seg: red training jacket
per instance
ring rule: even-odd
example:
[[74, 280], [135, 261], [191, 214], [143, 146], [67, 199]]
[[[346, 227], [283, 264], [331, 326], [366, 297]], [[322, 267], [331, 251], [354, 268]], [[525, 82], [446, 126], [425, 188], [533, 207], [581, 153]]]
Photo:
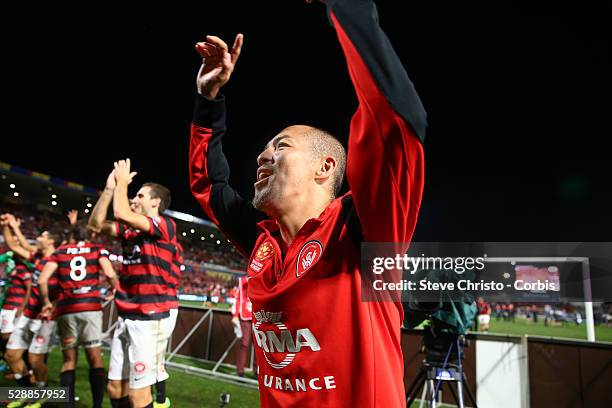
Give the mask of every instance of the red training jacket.
[[239, 195], [228, 183], [229, 168], [220, 143], [226, 132], [224, 99], [222, 95], [213, 101], [198, 96], [191, 130], [190, 153], [190, 179], [192, 192], [207, 214], [241, 250], [250, 255], [248, 270], [248, 296], [252, 303], [254, 341], [259, 370], [261, 407], [404, 407], [406, 399], [403, 383], [403, 361], [400, 340], [400, 329], [403, 313], [400, 302], [362, 302], [361, 242], [409, 242], [413, 234], [422, 197], [424, 178], [423, 140], [426, 126], [426, 114], [415, 90], [384, 32], [380, 29], [375, 4], [369, 0], [328, 0], [326, 4], [329, 18], [336, 31], [359, 103], [357, 111], [352, 118], [348, 143], [347, 177], [351, 192], [333, 201], [317, 218], [308, 220], [285, 251], [276, 221], [270, 220]]

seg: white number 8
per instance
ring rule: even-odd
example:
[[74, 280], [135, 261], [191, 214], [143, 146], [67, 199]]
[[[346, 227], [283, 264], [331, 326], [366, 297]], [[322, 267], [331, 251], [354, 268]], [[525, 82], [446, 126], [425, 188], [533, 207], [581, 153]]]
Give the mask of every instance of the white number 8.
[[86, 259], [82, 256], [78, 256], [73, 258], [70, 262], [70, 269], [71, 267], [70, 275], [71, 279], [75, 281], [80, 281], [84, 279], [87, 273], [86, 268], [86, 263], [87, 265]]

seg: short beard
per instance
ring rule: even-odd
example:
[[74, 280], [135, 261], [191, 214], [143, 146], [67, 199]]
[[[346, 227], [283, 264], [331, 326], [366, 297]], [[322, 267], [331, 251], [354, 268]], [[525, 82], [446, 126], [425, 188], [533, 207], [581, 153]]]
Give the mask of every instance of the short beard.
[[252, 203], [255, 208], [261, 211], [265, 211], [266, 207], [266, 206], [269, 202], [271, 198], [271, 189], [267, 188], [261, 191], [257, 192], [256, 191], [253, 198]]

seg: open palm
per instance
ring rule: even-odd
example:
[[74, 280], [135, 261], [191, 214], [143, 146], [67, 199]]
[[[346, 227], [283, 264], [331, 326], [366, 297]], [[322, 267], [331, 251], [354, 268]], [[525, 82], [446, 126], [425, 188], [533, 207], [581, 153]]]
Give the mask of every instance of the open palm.
[[196, 81], [197, 88], [199, 93], [207, 97], [214, 98], [217, 94], [219, 89], [229, 80], [239, 56], [243, 42], [243, 35], [238, 33], [231, 50], [229, 50], [227, 44], [217, 36], [206, 36], [207, 41], [197, 43], [195, 47], [197, 51], [203, 59]]

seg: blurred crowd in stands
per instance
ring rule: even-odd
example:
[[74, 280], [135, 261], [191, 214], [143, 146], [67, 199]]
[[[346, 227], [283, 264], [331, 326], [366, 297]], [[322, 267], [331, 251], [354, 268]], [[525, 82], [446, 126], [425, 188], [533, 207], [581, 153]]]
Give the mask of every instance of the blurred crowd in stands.
[[207, 263], [211, 263], [224, 266], [242, 271], [246, 270], [246, 260], [232, 245], [231, 247], [225, 246], [219, 248], [221, 249], [200, 246], [196, 246], [189, 240], [182, 237], [179, 240], [183, 246], [184, 250], [184, 258], [189, 260], [198, 261], [202, 264]]
[[[486, 307], [479, 307], [479, 313], [489, 313], [491, 317], [497, 321], [515, 322], [517, 317], [529, 320], [534, 323], [543, 322], [545, 326], [558, 326], [572, 324], [579, 325], [584, 323], [585, 315], [584, 309], [578, 304], [565, 303], [551, 304], [540, 303], [536, 304], [514, 303], [510, 302], [489, 304], [485, 301]], [[607, 302], [594, 307], [594, 321], [595, 325], [603, 324], [612, 327], [612, 303]]]
[[230, 295], [231, 289], [237, 286], [237, 279], [233, 278], [229, 279], [219, 276], [213, 272], [192, 270], [183, 273], [181, 277], [181, 293], [186, 294], [206, 295], [208, 299], [216, 298], [223, 299]]
[[[231, 245], [216, 245], [213, 240], [205, 241], [197, 240], [193, 234], [179, 234], [179, 240], [184, 249], [183, 256], [185, 267], [182, 272], [180, 293], [190, 295], [204, 295], [211, 303], [222, 303], [232, 296], [232, 291], [237, 285], [237, 275], [210, 270], [210, 266], [214, 265], [239, 271], [246, 271], [246, 258]], [[479, 313], [489, 313], [492, 319], [514, 322], [517, 316], [528, 319], [536, 323], [541, 321], [546, 325], [583, 324], [585, 316], [582, 310], [571, 304], [525, 304], [508, 302], [502, 303], [489, 303], [485, 301], [486, 306]], [[60, 211], [31, 205], [16, 205], [9, 202], [1, 202], [0, 212], [10, 212], [22, 220], [20, 228], [26, 237], [34, 238], [47, 229], [65, 235], [68, 231], [68, 219]], [[607, 303], [594, 310], [595, 324], [606, 324], [612, 327], [612, 304]], [[121, 254], [120, 242], [101, 236], [94, 239], [104, 245], [111, 253]], [[0, 254], [6, 250], [6, 246], [0, 246]], [[80, 214], [80, 218], [85, 218], [87, 214]]]
[[[237, 284], [237, 279], [233, 273], [210, 272], [210, 264], [245, 272], [247, 262], [240, 252], [230, 245], [215, 245], [215, 243], [205, 243], [191, 238], [189, 233], [185, 236], [179, 233], [179, 241], [183, 247], [183, 256], [185, 267], [182, 272], [180, 294], [206, 295], [208, 300], [213, 299], [213, 304], [222, 302], [231, 295], [231, 291]], [[32, 239], [36, 237], [42, 232], [47, 230], [67, 235], [69, 224], [65, 215], [47, 208], [13, 204], [2, 202], [0, 209], [1, 213], [10, 212], [22, 221], [20, 227], [26, 237]], [[98, 236], [93, 239], [102, 244], [113, 254], [121, 254], [120, 243], [105, 236]], [[0, 249], [0, 253], [5, 252], [6, 248], [3, 244]], [[85, 218], [87, 214], [80, 214], [80, 218]], [[116, 269], [120, 268], [116, 264]]]

